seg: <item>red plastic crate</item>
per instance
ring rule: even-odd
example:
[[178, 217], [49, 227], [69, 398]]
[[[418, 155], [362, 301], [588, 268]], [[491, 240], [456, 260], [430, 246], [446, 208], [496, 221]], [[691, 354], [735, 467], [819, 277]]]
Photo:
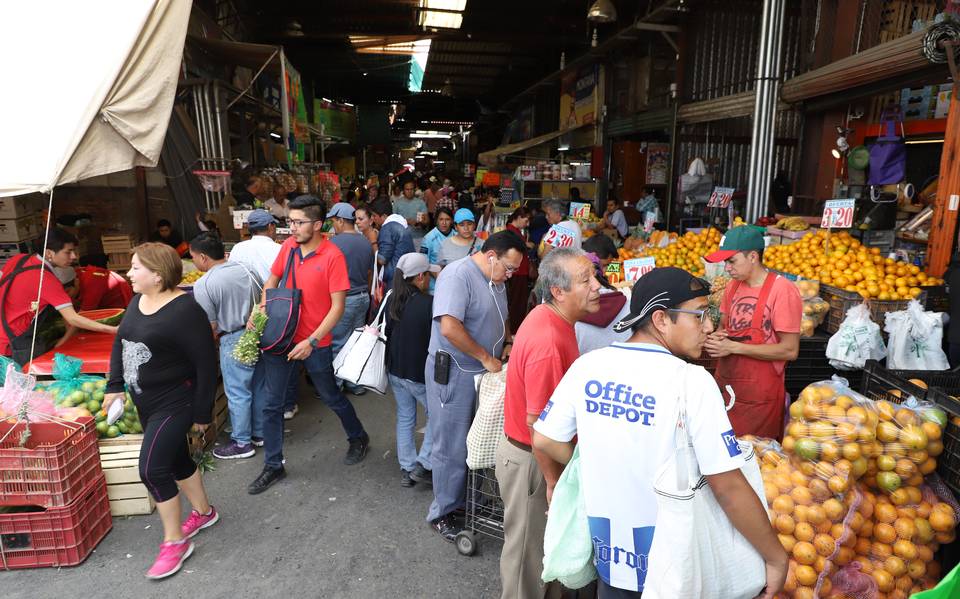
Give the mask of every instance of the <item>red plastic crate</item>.
[[81, 418], [75, 423], [36, 422], [30, 424], [30, 436], [25, 448], [18, 445], [25, 423], [0, 422], [0, 438], [6, 437], [0, 444], [0, 505], [34, 505], [46, 507], [60, 507], [68, 505], [89, 487], [90, 483], [102, 474], [93, 418]]
[[4, 569], [74, 566], [84, 561], [112, 527], [112, 522], [105, 478], [101, 473], [84, 491], [75, 502], [65, 507], [50, 508], [33, 512], [0, 514], [0, 566]]

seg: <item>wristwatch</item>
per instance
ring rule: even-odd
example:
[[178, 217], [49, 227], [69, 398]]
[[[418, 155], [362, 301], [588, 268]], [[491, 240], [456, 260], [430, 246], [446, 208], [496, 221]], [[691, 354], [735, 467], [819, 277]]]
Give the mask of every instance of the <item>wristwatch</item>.
[[314, 349], [318, 349], [319, 347], [319, 340], [313, 337], [308, 337], [310, 346]]

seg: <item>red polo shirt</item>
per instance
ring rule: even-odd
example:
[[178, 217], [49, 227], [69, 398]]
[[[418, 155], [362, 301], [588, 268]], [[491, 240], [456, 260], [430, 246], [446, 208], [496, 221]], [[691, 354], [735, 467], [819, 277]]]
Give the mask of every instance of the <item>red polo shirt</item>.
[[[281, 278], [291, 250], [296, 252], [293, 264], [296, 280], [296, 287], [302, 290], [300, 318], [294, 340], [297, 343], [309, 337], [319, 326], [332, 307], [331, 293], [350, 290], [346, 261], [340, 249], [329, 241], [324, 241], [312, 252], [305, 256], [300, 255], [300, 248], [294, 237], [290, 237], [282, 244], [281, 249], [271, 268], [271, 274]], [[319, 341], [319, 347], [328, 347], [332, 341], [332, 335], [329, 333]]]
[[[38, 290], [40, 288], [40, 298], [38, 312], [51, 305], [58, 310], [72, 306], [71, 300], [52, 271], [48, 270], [44, 273], [42, 289], [40, 285], [40, 269], [32, 269], [18, 275], [10, 282], [0, 286], [0, 299], [10, 285], [9, 294], [2, 306], [2, 316], [7, 322], [14, 335], [21, 336], [28, 328], [37, 314], [30, 309], [31, 303], [37, 300]], [[9, 356], [11, 352], [7, 335], [4, 327], [0, 326], [0, 354]], [[13, 255], [3, 266], [4, 273], [12, 271], [22, 258], [23, 254]], [[40, 257], [31, 255], [23, 266], [35, 266], [41, 264]]]
[[504, 433], [512, 439], [527, 445], [532, 445], [527, 415], [539, 415], [568, 368], [580, 356], [574, 327], [548, 306], [541, 304], [534, 308], [523, 321], [515, 336], [507, 371], [504, 405]]

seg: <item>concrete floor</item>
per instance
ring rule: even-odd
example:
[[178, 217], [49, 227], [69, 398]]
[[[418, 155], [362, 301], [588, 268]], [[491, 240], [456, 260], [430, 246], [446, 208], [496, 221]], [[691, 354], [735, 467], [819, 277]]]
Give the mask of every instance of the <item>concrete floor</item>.
[[158, 514], [113, 519], [113, 529], [84, 563], [74, 568], [28, 570], [0, 573], [3, 598], [162, 597], [236, 598], [241, 597], [405, 598], [498, 598], [500, 542], [482, 538], [477, 556], [464, 557], [429, 528], [424, 519], [433, 494], [428, 487], [401, 488], [395, 450], [395, 404], [391, 395], [384, 397], [371, 393], [352, 399], [371, 438], [370, 452], [362, 463], [351, 468], [340, 463], [348, 445], [337, 418], [301, 385], [301, 411], [289, 423], [285, 449], [288, 477], [263, 494], [251, 497], [245, 488], [262, 469], [262, 454], [247, 460], [217, 461], [217, 470], [205, 476], [212, 503], [220, 510], [222, 521], [195, 537], [196, 551], [176, 576], [156, 583], [142, 576], [151, 564], [162, 536]]

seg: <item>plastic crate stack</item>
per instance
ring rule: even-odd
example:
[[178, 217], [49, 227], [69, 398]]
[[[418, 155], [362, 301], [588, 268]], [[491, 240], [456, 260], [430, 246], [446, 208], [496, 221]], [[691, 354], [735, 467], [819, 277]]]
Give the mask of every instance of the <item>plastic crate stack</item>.
[[785, 369], [785, 389], [795, 400], [805, 387], [815, 381], [828, 380], [834, 375], [838, 375], [848, 380], [850, 388], [858, 388], [863, 375], [862, 370], [845, 371], [837, 370], [830, 365], [825, 353], [829, 335], [819, 333], [809, 338], [801, 337], [797, 359], [786, 364]]
[[7, 570], [28, 568], [74, 566], [84, 561], [112, 527], [106, 483], [101, 467], [93, 418], [82, 418], [75, 422], [30, 422], [28, 439], [22, 443], [27, 425], [23, 422], [0, 421], [0, 548], [0, 568]]

